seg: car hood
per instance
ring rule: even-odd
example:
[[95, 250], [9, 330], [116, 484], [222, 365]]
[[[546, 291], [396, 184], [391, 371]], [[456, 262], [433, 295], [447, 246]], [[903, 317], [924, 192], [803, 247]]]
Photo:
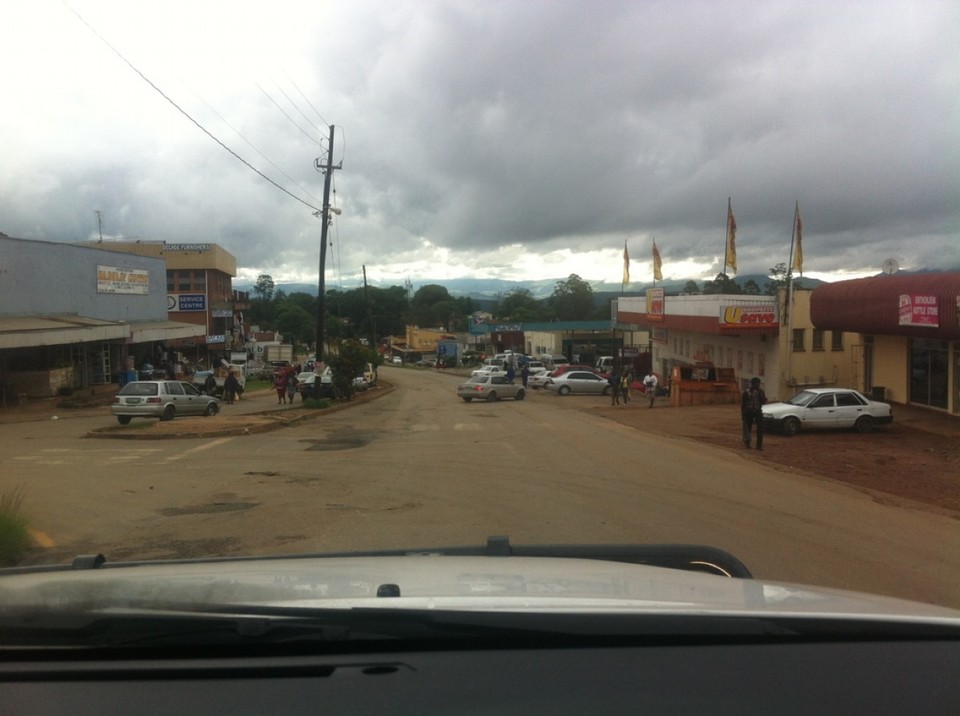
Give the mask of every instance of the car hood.
[[762, 406], [762, 412], [766, 415], [773, 417], [780, 417], [786, 414], [795, 413], [803, 409], [802, 407], [781, 402], [776, 403], [772, 403]]
[[508, 556], [455, 556], [427, 553], [389, 556], [288, 557], [152, 563], [114, 563], [87, 569], [0, 571], [0, 618], [122, 610], [193, 610], [215, 607], [243, 612], [249, 608], [350, 609], [359, 608], [493, 612], [623, 614], [780, 617], [818, 617], [940, 624], [960, 629], [960, 611], [865, 594], [752, 579], [742, 579], [654, 566], [593, 559]]

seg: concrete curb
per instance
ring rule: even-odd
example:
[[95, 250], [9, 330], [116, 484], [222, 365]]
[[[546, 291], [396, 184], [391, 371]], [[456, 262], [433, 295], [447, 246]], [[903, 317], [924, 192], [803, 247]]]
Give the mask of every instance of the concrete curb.
[[98, 439], [137, 440], [153, 440], [207, 438], [259, 434], [302, 423], [311, 418], [319, 417], [379, 399], [391, 393], [396, 389], [394, 385], [380, 381], [377, 389], [364, 391], [349, 401], [336, 403], [325, 409], [302, 409], [279, 411], [273, 409], [261, 412], [228, 417], [220, 417], [219, 421], [228, 420], [230, 424], [208, 429], [204, 429], [204, 421], [211, 419], [202, 417], [181, 418], [170, 422], [158, 421], [146, 429], [138, 428], [132, 430], [127, 426], [110, 426], [89, 431], [85, 437]]

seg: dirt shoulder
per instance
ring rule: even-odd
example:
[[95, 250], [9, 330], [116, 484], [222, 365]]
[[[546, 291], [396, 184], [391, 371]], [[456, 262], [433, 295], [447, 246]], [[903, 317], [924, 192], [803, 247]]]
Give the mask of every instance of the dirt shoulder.
[[765, 436], [763, 451], [745, 449], [742, 443], [739, 410], [737, 405], [674, 408], [661, 403], [650, 409], [636, 402], [626, 406], [591, 407], [590, 412], [646, 432], [691, 440], [737, 451], [747, 458], [773, 464], [783, 470], [810, 473], [846, 483], [869, 492], [879, 499], [886, 495], [936, 507], [960, 518], [960, 418], [909, 406], [893, 405], [894, 423], [867, 434], [845, 431], [802, 432], [791, 437], [769, 432]]

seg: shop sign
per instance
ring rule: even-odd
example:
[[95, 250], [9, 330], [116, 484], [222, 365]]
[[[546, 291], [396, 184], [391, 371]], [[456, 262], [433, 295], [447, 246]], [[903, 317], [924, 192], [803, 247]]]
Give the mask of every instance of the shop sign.
[[904, 326], [939, 327], [939, 314], [937, 297], [912, 294], [901, 294], [899, 298], [899, 325]]
[[224, 344], [226, 341], [226, 337], [223, 333], [219, 335], [210, 335], [206, 336], [205, 342], [208, 344]]
[[775, 308], [771, 305], [749, 306], [738, 306], [721, 306], [720, 321], [721, 326], [732, 327], [776, 327], [778, 322]]
[[176, 310], [180, 312], [202, 312], [206, 310], [206, 298], [205, 294], [177, 294], [177, 306]]
[[647, 290], [646, 295], [646, 312], [648, 320], [665, 321], [665, 311], [664, 288], [652, 288]]
[[145, 270], [111, 266], [97, 265], [97, 293], [110, 294], [145, 295], [149, 295], [149, 272]]
[[194, 244], [190, 243], [164, 243], [163, 248], [164, 251], [199, 251], [197, 252], [208, 251], [210, 248], [210, 244], [202, 243], [198, 243]]

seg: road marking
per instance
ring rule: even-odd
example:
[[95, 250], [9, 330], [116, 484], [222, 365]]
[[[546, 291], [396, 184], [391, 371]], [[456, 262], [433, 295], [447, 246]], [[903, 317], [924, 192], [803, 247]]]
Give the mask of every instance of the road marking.
[[224, 437], [209, 442], [182, 452], [182, 453], [165, 458], [162, 462], [167, 463], [178, 461], [186, 457], [188, 457], [198, 452], [220, 446], [234, 439], [231, 437]]

